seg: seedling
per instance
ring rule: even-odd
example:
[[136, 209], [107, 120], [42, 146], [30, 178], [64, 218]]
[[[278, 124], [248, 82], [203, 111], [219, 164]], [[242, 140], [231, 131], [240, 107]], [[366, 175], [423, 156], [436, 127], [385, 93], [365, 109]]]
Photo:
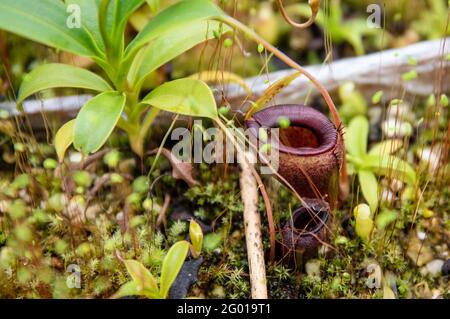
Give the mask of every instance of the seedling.
[[412, 167], [406, 162], [390, 154], [396, 151], [402, 147], [402, 141], [396, 139], [383, 141], [377, 144], [367, 153], [367, 144], [369, 129], [369, 124], [367, 118], [363, 116], [356, 116], [350, 123], [347, 130], [345, 142], [347, 149], [347, 159], [353, 166], [354, 172], [358, 177], [359, 182], [363, 196], [369, 205], [372, 212], [374, 212], [378, 206], [379, 196], [378, 184], [376, 175], [386, 175], [391, 174], [396, 178], [413, 186], [416, 181], [416, 174]]
[[[114, 0], [67, 0], [63, 1], [53, 0], [32, 1], [24, 0], [6, 0], [0, 2], [0, 28], [18, 34], [56, 49], [91, 58], [106, 74], [102, 77], [84, 69], [69, 65], [57, 63], [48, 64], [37, 67], [30, 74], [26, 75], [21, 85], [17, 102], [19, 108], [27, 97], [42, 90], [60, 87], [80, 88], [100, 93], [88, 101], [81, 109], [76, 118], [63, 125], [56, 134], [55, 146], [61, 162], [67, 148], [73, 143], [76, 149], [86, 154], [94, 152], [100, 149], [116, 126], [127, 132], [132, 149], [139, 155], [143, 156], [143, 143], [147, 132], [160, 110], [165, 110], [190, 115], [212, 117], [216, 115], [215, 103], [211, 90], [202, 81], [195, 79], [181, 79], [162, 84], [141, 100], [142, 87], [147, 77], [161, 66], [192, 47], [230, 29], [217, 21], [206, 21], [209, 17], [223, 15], [222, 11], [213, 4], [205, 0], [183, 1], [170, 7], [155, 16], [129, 44], [125, 45], [125, 29], [129, 17], [144, 4], [145, 0], [132, 0], [128, 1]], [[66, 5], [78, 5], [82, 15], [80, 28], [69, 28], [66, 24], [67, 17]]]
[[164, 259], [161, 270], [161, 274], [158, 286], [158, 281], [140, 262], [133, 260], [123, 260], [128, 272], [132, 278], [132, 281], [126, 283], [114, 294], [113, 298], [120, 298], [126, 296], [141, 296], [152, 299], [164, 299], [168, 296], [170, 288], [175, 280], [181, 268], [188, 253], [190, 245], [187, 241], [181, 241], [174, 244], [170, 249]]

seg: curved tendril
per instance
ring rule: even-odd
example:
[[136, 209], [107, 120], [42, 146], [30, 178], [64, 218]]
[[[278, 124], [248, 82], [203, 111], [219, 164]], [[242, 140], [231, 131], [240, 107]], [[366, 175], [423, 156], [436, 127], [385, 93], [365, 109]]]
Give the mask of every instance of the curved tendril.
[[306, 28], [312, 25], [314, 22], [316, 18], [319, 11], [320, 5], [320, 0], [309, 0], [309, 4], [311, 8], [312, 12], [311, 16], [308, 21], [307, 21], [303, 23], [298, 23], [292, 20], [288, 15], [283, 5], [282, 0], [277, 0], [277, 5], [279, 9], [282, 16], [287, 23], [294, 27], [299, 28]]

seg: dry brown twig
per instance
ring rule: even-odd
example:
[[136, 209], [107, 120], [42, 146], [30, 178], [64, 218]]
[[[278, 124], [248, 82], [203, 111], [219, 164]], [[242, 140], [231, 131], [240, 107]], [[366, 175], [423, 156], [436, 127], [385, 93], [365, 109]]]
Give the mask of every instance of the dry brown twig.
[[258, 185], [253, 173], [251, 165], [248, 157], [252, 155], [248, 153], [239, 152], [237, 154], [241, 168], [240, 179], [241, 194], [244, 205], [244, 222], [249, 269], [251, 288], [251, 297], [254, 299], [268, 299], [265, 264], [261, 230], [261, 219], [258, 210]]

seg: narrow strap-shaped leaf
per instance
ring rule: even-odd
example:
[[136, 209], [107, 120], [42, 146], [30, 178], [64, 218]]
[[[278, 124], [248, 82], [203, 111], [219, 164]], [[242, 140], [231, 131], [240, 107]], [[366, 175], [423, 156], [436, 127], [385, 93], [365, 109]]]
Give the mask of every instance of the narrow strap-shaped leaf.
[[362, 158], [366, 154], [367, 150], [367, 143], [369, 128], [369, 124], [367, 119], [363, 116], [357, 116], [352, 119], [346, 131], [345, 136], [345, 145], [349, 153], [354, 156]]
[[101, 54], [93, 39], [91, 34], [84, 28], [69, 28], [67, 23], [70, 18], [70, 14], [62, 1], [58, 0], [41, 0], [37, 1], [23, 0], [0, 0], [0, 28], [40, 43], [59, 49], [80, 55], [93, 56]]
[[410, 164], [394, 156], [388, 155], [379, 156], [375, 155], [367, 155], [362, 159], [361, 169], [370, 170], [378, 174], [383, 175], [388, 175], [401, 180], [409, 184], [415, 184], [416, 180], [416, 174], [414, 170]]
[[[213, 38], [215, 33], [220, 30], [220, 23], [215, 21], [199, 21], [183, 27], [171, 30], [153, 41], [146, 47], [140, 51], [134, 60], [129, 73], [128, 78], [131, 83], [137, 83], [139, 87], [147, 76], [164, 64], [198, 44]], [[222, 25], [223, 32], [231, 30], [228, 26]]]
[[358, 177], [362, 193], [365, 199], [369, 205], [372, 213], [374, 213], [378, 205], [378, 182], [373, 172], [366, 170], [360, 170], [358, 173]]
[[223, 11], [212, 2], [208, 0], [185, 0], [175, 4], [162, 11], [148, 23], [146, 27], [139, 33], [126, 49], [125, 57], [127, 58], [144, 45], [163, 34], [173, 29], [188, 25], [193, 22], [210, 19], [214, 17], [223, 16]]
[[190, 244], [186, 241], [181, 241], [174, 244], [170, 249], [164, 259], [161, 270], [160, 293], [161, 298], [165, 299], [169, 292], [169, 290], [177, 276], [183, 264], [188, 252]]
[[19, 91], [18, 102], [19, 105], [29, 96], [42, 90], [59, 87], [67, 87], [87, 89], [100, 92], [112, 90], [111, 86], [101, 77], [87, 70], [77, 67], [65, 64], [60, 64], [54, 63], [52, 64], [47, 64], [37, 67], [27, 75], [24, 78]]
[[64, 157], [65, 153], [68, 148], [73, 142], [74, 136], [74, 132], [75, 120], [70, 120], [70, 121], [64, 124], [56, 133], [54, 143], [58, 158], [58, 159], [61, 163], [64, 159]]
[[211, 90], [205, 83], [199, 80], [185, 78], [164, 83], [152, 91], [143, 99], [142, 103], [151, 105], [159, 109], [175, 113], [191, 116], [208, 117], [206, 118], [217, 119], [218, 117], [216, 103]]
[[253, 114], [260, 110], [262, 108], [278, 94], [282, 90], [286, 87], [294, 80], [302, 74], [299, 72], [295, 72], [284, 77], [278, 80], [274, 83], [269, 86], [264, 92], [264, 94], [260, 97], [258, 99], [252, 106], [250, 110], [246, 113], [245, 118], [246, 120], [251, 118]]
[[94, 152], [101, 148], [115, 127], [123, 111], [126, 100], [125, 96], [117, 92], [105, 92], [89, 100], [81, 109], [76, 119], [74, 135], [74, 147], [86, 154]]

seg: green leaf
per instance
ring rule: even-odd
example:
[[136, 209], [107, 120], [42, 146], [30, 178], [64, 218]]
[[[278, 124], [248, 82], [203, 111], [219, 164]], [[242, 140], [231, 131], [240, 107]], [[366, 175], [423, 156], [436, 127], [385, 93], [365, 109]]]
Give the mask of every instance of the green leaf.
[[158, 12], [160, 9], [160, 1], [162, 0], [146, 0], [147, 3], [150, 8], [152, 13], [154, 14]]
[[408, 56], [407, 60], [409, 65], [412, 66], [417, 66], [417, 60], [416, 58], [412, 56]]
[[446, 108], [447, 107], [449, 106], [449, 99], [447, 95], [446, 94], [442, 94], [441, 97], [441, 105]]
[[[200, 43], [208, 40], [214, 38], [214, 31], [220, 30], [220, 23], [215, 21], [198, 21], [182, 28], [174, 29], [153, 41], [146, 47], [140, 51], [134, 60], [128, 76], [130, 83], [139, 83], [138, 86], [141, 86], [146, 77], [152, 72], [179, 55]], [[231, 29], [223, 25], [223, 29], [227, 31]]]
[[181, 1], [173, 5], [162, 11], [150, 21], [147, 25], [134, 39], [126, 49], [125, 57], [127, 58], [144, 45], [165, 33], [177, 28], [184, 26], [187, 26], [193, 22], [205, 20], [224, 15], [221, 9], [209, 0], [190, 0], [186, 1]]
[[122, 35], [124, 32], [128, 19], [131, 15], [134, 12], [146, 1], [144, 0], [129, 0], [125, 1], [121, 0], [116, 0], [114, 1], [119, 1], [118, 11], [114, 22], [116, 23], [116, 33]]
[[339, 96], [342, 102], [339, 112], [345, 118], [350, 119], [358, 115], [365, 115], [367, 112], [367, 103], [365, 99], [361, 94], [361, 93], [356, 90], [354, 82], [347, 82], [340, 86], [338, 92], [339, 92]]
[[135, 296], [140, 294], [137, 287], [138, 286], [136, 282], [135, 281], [131, 281], [122, 285], [116, 293], [110, 298], [115, 299], [116, 299], [129, 296]]
[[345, 144], [348, 151], [351, 155], [358, 157], [363, 157], [366, 153], [367, 147], [367, 143], [369, 128], [369, 123], [365, 116], [357, 116], [352, 119], [346, 131], [345, 138]]
[[365, 199], [369, 205], [372, 213], [375, 212], [378, 205], [378, 183], [377, 179], [374, 174], [370, 171], [366, 170], [360, 170], [358, 173], [358, 177], [362, 193]]
[[376, 156], [378, 155], [368, 155], [364, 157], [361, 165], [361, 169], [373, 171], [377, 174], [384, 175], [388, 175], [394, 177], [412, 185], [416, 183], [416, 174], [413, 168], [406, 162], [394, 156], [390, 155]]
[[128, 272], [132, 278], [134, 283], [136, 284], [137, 291], [146, 290], [157, 292], [158, 290], [157, 282], [155, 278], [140, 262], [133, 260], [123, 260]]
[[70, 121], [64, 124], [57, 132], [55, 136], [55, 140], [54, 141], [55, 147], [59, 161], [62, 162], [64, 159], [65, 153], [68, 147], [73, 143], [74, 133], [75, 120], [70, 120]]
[[199, 224], [193, 219], [190, 222], [190, 226], [189, 231], [190, 239], [192, 243], [192, 248], [194, 249], [191, 249], [193, 257], [196, 258], [200, 255], [202, 249], [203, 241], [203, 232]]
[[101, 92], [112, 90], [111, 86], [101, 77], [87, 70], [69, 65], [53, 63], [36, 67], [35, 69], [25, 76], [19, 91], [18, 101], [18, 105], [21, 105], [24, 100], [31, 95], [42, 90], [53, 88], [62, 87], [82, 88]]
[[218, 117], [215, 100], [211, 90], [205, 83], [199, 80], [191, 79], [180, 79], [169, 82], [167, 82], [158, 87], [151, 92], [143, 99], [142, 103], [151, 105], [159, 109], [180, 114], [191, 116], [208, 117], [206, 118], [217, 119]]
[[219, 247], [222, 242], [224, 237], [222, 233], [218, 232], [211, 232], [213, 233], [209, 233], [204, 236], [203, 245], [203, 249], [208, 252], [210, 252]]
[[113, 50], [117, 50], [116, 54], [121, 54], [124, 46], [124, 33], [128, 20], [132, 13], [138, 9], [146, 0], [111, 0], [108, 8], [107, 15], [107, 19], [106, 24], [107, 34], [109, 37], [109, 42], [113, 45]]
[[376, 221], [377, 228], [381, 230], [385, 229], [387, 225], [391, 224], [393, 222], [397, 219], [398, 215], [395, 211], [388, 210], [380, 213], [377, 218]]
[[372, 99], [372, 104], [378, 104], [380, 103], [382, 98], [384, 94], [385, 93], [381, 90], [378, 91], [373, 95], [371, 101]]
[[370, 155], [374, 155], [381, 156], [394, 153], [400, 149], [403, 145], [403, 141], [400, 139], [389, 139], [376, 144], [371, 149], [368, 154]]
[[115, 127], [123, 111], [126, 99], [124, 95], [117, 92], [105, 92], [89, 100], [81, 109], [76, 119], [74, 135], [74, 147], [86, 154], [96, 151], [101, 148]]
[[141, 291], [135, 281], [131, 281], [122, 285], [119, 289], [111, 298], [112, 299], [116, 299], [129, 296], [142, 296], [153, 299], [158, 299], [159, 297], [159, 291], [154, 291], [146, 289], [141, 289]]
[[41, 0], [37, 1], [23, 0], [0, 0], [0, 28], [19, 35], [34, 41], [59, 49], [80, 55], [89, 56], [100, 56], [102, 53], [93, 39], [93, 37], [86, 28], [69, 28], [66, 23], [70, 17], [66, 7], [62, 1], [56, 0]]
[[[356, 55], [360, 56], [365, 54], [365, 51], [362, 37], [361, 30], [356, 30], [354, 25], [353, 27], [351, 23], [349, 23], [345, 29], [343, 33], [343, 37], [350, 43], [354, 50]], [[344, 29], [343, 27], [342, 30]]]
[[177, 276], [183, 264], [188, 252], [190, 244], [186, 241], [181, 241], [174, 244], [170, 249], [164, 259], [161, 270], [160, 293], [161, 298], [165, 299], [169, 292], [169, 290]]
[[347, 173], [348, 175], [352, 175], [356, 174], [356, 169], [354, 164], [352, 163], [347, 159]]
[[418, 74], [416, 70], [412, 70], [407, 72], [403, 74], [402, 75], [402, 79], [405, 81], [410, 81], [417, 78]]
[[104, 52], [105, 47], [104, 44], [103, 39], [100, 32], [98, 16], [99, 10], [99, 2], [101, 1], [95, 0], [65, 0], [66, 5], [78, 5], [80, 9], [81, 23], [89, 32], [93, 37], [101, 50]]
[[246, 113], [245, 118], [247, 120], [251, 118], [253, 114], [260, 110], [262, 108], [278, 94], [282, 90], [286, 87], [294, 80], [299, 77], [303, 73], [299, 72], [295, 72], [287, 75], [270, 85], [252, 106], [250, 110]]

